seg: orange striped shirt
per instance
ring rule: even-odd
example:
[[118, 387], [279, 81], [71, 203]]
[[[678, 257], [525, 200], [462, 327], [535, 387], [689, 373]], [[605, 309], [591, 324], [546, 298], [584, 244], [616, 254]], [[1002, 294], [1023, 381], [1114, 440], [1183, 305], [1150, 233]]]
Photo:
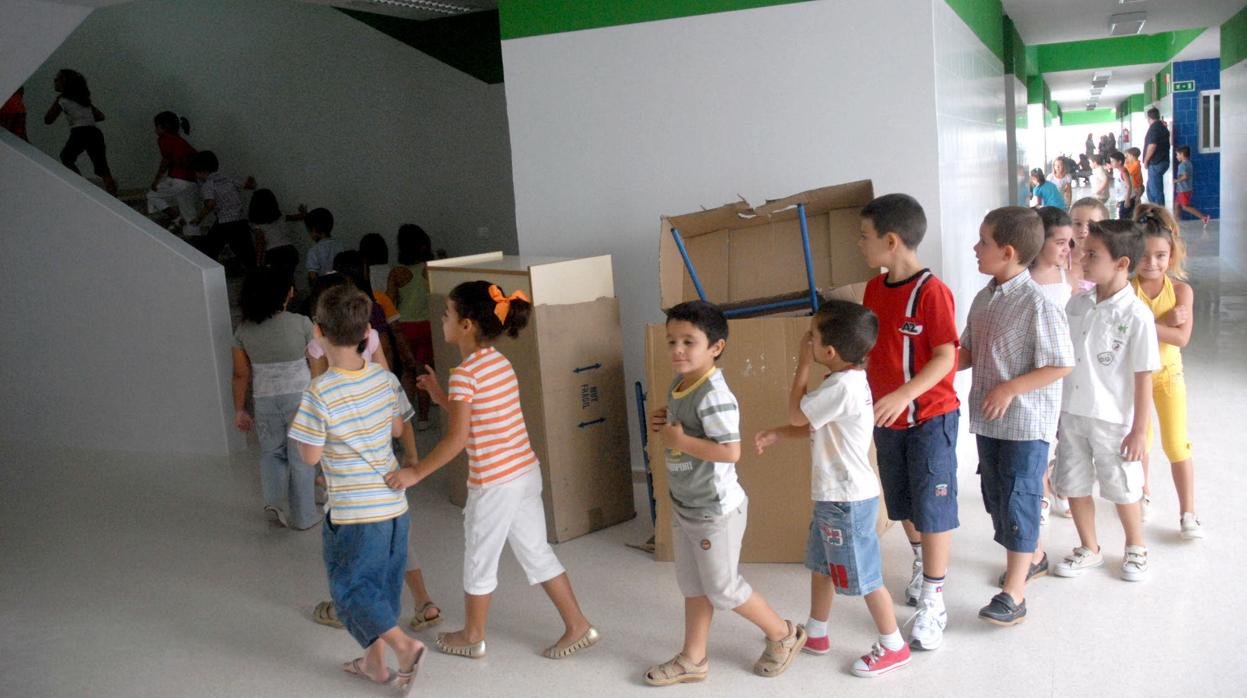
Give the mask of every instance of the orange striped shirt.
[[474, 489], [497, 486], [515, 479], [538, 467], [539, 463], [531, 447], [521, 407], [517, 377], [509, 360], [491, 346], [470, 355], [450, 373], [448, 396], [450, 400], [471, 403], [471, 410], [467, 452], [469, 460], [468, 488]]

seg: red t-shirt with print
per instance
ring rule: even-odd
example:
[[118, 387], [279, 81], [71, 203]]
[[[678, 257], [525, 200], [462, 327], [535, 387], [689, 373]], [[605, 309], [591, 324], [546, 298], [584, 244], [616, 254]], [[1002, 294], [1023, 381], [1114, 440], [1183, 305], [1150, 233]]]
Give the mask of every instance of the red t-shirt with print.
[[[956, 326], [953, 297], [949, 288], [926, 269], [896, 284], [888, 283], [886, 274], [879, 275], [867, 283], [862, 303], [877, 314], [879, 321], [879, 336], [869, 356], [866, 369], [868, 381], [875, 401], [893, 392], [917, 375], [931, 358], [936, 347], [950, 343], [959, 347], [959, 337]], [[892, 425], [893, 429], [904, 429], [958, 409], [960, 404], [953, 386], [956, 367], [955, 363], [948, 373], [933, 387], [911, 403]]]

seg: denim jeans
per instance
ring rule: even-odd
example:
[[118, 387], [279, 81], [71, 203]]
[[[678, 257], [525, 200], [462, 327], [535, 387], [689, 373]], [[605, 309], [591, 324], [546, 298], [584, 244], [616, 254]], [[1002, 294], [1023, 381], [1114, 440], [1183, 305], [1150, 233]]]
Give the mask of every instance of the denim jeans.
[[1164, 182], [1163, 177], [1169, 168], [1169, 161], [1166, 159], [1159, 162], [1148, 165], [1147, 168], [1148, 177], [1146, 183], [1146, 191], [1148, 199], [1151, 203], [1163, 206], [1165, 205]]
[[261, 449], [260, 463], [262, 491], [265, 504], [285, 512], [290, 525], [297, 529], [311, 528], [320, 521], [322, 515], [314, 500], [315, 466], [303, 462], [299, 455], [297, 443], [287, 437], [290, 426], [301, 400], [300, 393], [255, 398], [255, 425]]

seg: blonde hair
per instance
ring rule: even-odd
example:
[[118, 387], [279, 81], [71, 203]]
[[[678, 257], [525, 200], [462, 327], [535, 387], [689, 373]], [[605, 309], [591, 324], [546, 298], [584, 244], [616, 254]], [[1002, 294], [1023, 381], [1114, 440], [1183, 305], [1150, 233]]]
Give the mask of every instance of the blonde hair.
[[1094, 197], [1084, 197], [1074, 202], [1070, 209], [1071, 216], [1074, 209], [1082, 208], [1094, 208], [1106, 219], [1110, 217], [1109, 211], [1106, 205], [1098, 199]]
[[1169, 243], [1171, 250], [1169, 266], [1167, 273], [1175, 278], [1185, 279], [1187, 275], [1184, 266], [1186, 256], [1186, 246], [1181, 236], [1180, 226], [1169, 210], [1163, 206], [1143, 202], [1135, 207], [1133, 220], [1140, 225], [1147, 237], [1160, 237]]

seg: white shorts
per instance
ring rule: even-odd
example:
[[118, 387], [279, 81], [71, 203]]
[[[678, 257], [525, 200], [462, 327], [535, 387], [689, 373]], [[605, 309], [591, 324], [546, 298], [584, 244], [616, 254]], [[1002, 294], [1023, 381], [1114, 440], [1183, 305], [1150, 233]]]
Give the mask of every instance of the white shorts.
[[180, 215], [185, 221], [189, 222], [198, 214], [199, 200], [199, 188], [196, 183], [181, 179], [164, 176], [157, 182], [156, 190], [147, 192], [148, 213], [152, 213], [176, 206]]
[[1129, 504], [1139, 501], [1143, 493], [1143, 471], [1141, 461], [1124, 461], [1121, 452], [1122, 443], [1131, 428], [1127, 426], [1062, 412], [1059, 423], [1060, 437], [1057, 448], [1057, 462], [1050, 479], [1054, 493], [1062, 497], [1084, 497], [1092, 495], [1093, 486], [1098, 480], [1101, 497], [1116, 504]]
[[509, 542], [513, 553], [524, 570], [530, 584], [544, 583], [566, 572], [547, 540], [546, 522], [541, 494], [542, 486], [541, 474], [535, 467], [531, 472], [503, 485], [470, 490], [464, 512], [465, 549], [464, 562], [464, 591], [472, 595], [491, 594], [497, 588], [497, 568], [504, 544]]
[[714, 608], [724, 610], [737, 608], [748, 600], [753, 590], [739, 573], [739, 562], [743, 536], [746, 529], [748, 503], [747, 498], [739, 507], [718, 518], [706, 520], [692, 519], [673, 512], [673, 546], [678, 586], [685, 597], [706, 596]]

